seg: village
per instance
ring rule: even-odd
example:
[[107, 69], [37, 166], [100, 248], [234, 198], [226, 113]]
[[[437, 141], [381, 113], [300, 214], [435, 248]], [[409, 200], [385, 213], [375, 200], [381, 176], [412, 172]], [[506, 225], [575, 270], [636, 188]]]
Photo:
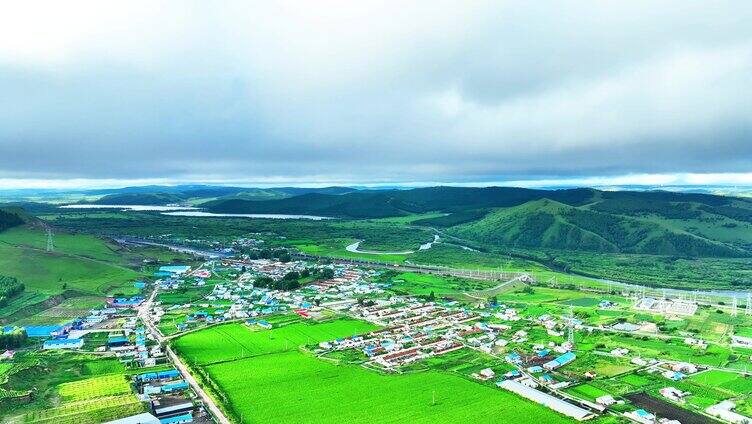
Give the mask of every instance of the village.
[[[697, 315], [699, 306], [686, 299], [605, 296], [586, 311], [571, 304], [553, 308], [532, 308], [515, 301], [523, 292], [508, 292], [506, 300], [472, 301], [393, 293], [383, 269], [354, 264], [268, 258], [255, 260], [243, 255], [230, 255], [227, 248], [225, 256], [196, 261], [190, 265], [174, 264], [155, 267], [152, 278], [132, 283], [142, 294], [107, 298], [104, 305], [64, 325], [27, 326], [21, 330], [31, 339], [39, 340], [40, 351], [93, 352], [103, 358], [115, 358], [135, 372], [129, 373], [130, 388], [147, 411], [109, 422], [121, 424], [146, 423], [226, 422], [222, 412], [191, 374], [191, 370], [170, 348], [171, 341], [190, 333], [228, 323], [241, 323], [251, 331], [272, 331], [295, 321], [312, 324], [345, 318], [371, 323], [376, 330], [306, 345], [305, 349], [324, 359], [346, 354], [348, 360], [379, 373], [393, 374], [464, 351], [475, 352], [488, 363], [462, 376], [512, 393], [580, 422], [608, 415], [643, 424], [690, 424], [711, 418], [733, 423], [744, 423], [750, 419], [736, 411], [733, 396], [691, 411], [684, 408], [693, 394], [686, 383], [723, 370], [721, 366], [643, 354], [639, 347], [597, 344], [587, 341], [598, 334], [666, 341], [655, 322], [645, 318], [636, 323], [623, 320], [595, 322], [588, 314], [618, 315], [619, 311], [640, 311], [673, 318]], [[715, 345], [697, 335], [672, 336], [688, 353], [700, 355]], [[631, 378], [648, 382], [657, 397], [621, 393]], [[743, 349], [752, 346], [751, 338], [734, 334], [732, 344]], [[7, 350], [0, 360], [12, 360], [16, 352]], [[254, 246], [253, 242], [244, 240], [233, 245]], [[665, 416], [686, 416], [683, 421]], [[741, 377], [739, 369], [727, 369]], [[7, 333], [22, 329], [4, 328]]]

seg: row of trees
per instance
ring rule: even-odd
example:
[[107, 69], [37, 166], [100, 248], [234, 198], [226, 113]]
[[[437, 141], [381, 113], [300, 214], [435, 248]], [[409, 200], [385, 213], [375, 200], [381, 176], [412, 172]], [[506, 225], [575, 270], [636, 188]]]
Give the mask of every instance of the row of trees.
[[266, 276], [259, 276], [254, 282], [254, 286], [259, 287], [281, 290], [293, 290], [298, 288], [302, 285], [300, 281], [302, 279], [307, 279], [312, 276], [316, 279], [321, 280], [333, 278], [335, 272], [330, 268], [307, 268], [299, 272], [297, 271], [291, 271], [289, 272], [279, 280], [274, 280], [273, 278]]
[[18, 215], [4, 210], [0, 210], [0, 231], [6, 230], [6, 229], [23, 224], [25, 222]]
[[284, 277], [278, 280], [274, 280], [273, 278], [266, 276], [258, 277], [254, 282], [254, 286], [280, 290], [293, 290], [299, 288], [301, 284], [300, 283], [301, 274], [295, 270], [287, 273]]
[[252, 259], [275, 259], [285, 263], [290, 261], [291, 259], [290, 253], [285, 249], [275, 249], [265, 248], [263, 249], [249, 249], [242, 252]]
[[26, 289], [23, 283], [19, 282], [16, 278], [7, 276], [0, 276], [0, 307], [4, 306], [8, 303], [10, 299], [22, 293]]
[[24, 328], [17, 328], [9, 332], [4, 332], [0, 331], [0, 349], [13, 349], [21, 347], [28, 337], [28, 336]]

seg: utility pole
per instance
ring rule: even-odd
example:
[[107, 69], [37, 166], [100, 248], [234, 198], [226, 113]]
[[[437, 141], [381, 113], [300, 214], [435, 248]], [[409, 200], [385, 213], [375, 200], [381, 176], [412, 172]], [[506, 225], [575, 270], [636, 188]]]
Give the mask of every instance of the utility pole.
[[747, 296], [746, 304], [745, 309], [745, 315], [752, 315], [752, 294], [748, 293]]

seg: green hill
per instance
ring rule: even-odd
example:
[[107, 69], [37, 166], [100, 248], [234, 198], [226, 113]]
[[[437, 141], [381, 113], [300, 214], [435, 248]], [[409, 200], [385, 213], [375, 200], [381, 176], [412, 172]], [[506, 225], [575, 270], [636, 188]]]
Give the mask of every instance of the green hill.
[[211, 211], [219, 213], [283, 213], [319, 215], [348, 218], [381, 218], [437, 211], [446, 212], [458, 212], [482, 208], [515, 206], [530, 201], [548, 197], [567, 204], [576, 205], [584, 204], [592, 199], [594, 191], [589, 189], [557, 190], [553, 191], [500, 187], [476, 188], [444, 187], [432, 187], [410, 190], [365, 190], [336, 195], [337, 194], [311, 193], [279, 200], [259, 201], [236, 199], [220, 199], [201, 205]]
[[125, 193], [123, 194], [116, 194], [106, 195], [95, 201], [91, 202], [92, 204], [105, 205], [162, 205], [179, 203], [188, 199], [183, 194], [169, 193]]
[[201, 205], [210, 211], [224, 213], [278, 213], [318, 215], [353, 219], [367, 219], [436, 213], [441, 215], [414, 221], [413, 225], [442, 228], [450, 234], [472, 243], [494, 247], [512, 247], [530, 249], [549, 249], [611, 253], [632, 253], [689, 257], [729, 257], [752, 256], [752, 200], [699, 193], [680, 193], [660, 191], [603, 191], [588, 189], [544, 190], [502, 187], [474, 188], [450, 187], [432, 187], [408, 190], [364, 190], [340, 194], [311, 193], [276, 200], [260, 201], [241, 199], [220, 199]]
[[589, 251], [608, 253], [632, 253], [700, 257], [731, 257], [742, 256], [747, 253], [739, 247], [717, 241], [664, 225], [659, 221], [642, 219], [605, 213], [582, 207], [574, 207], [547, 199], [542, 199], [514, 207], [497, 210], [476, 221], [452, 227], [448, 232], [458, 237], [497, 246], [528, 248]]

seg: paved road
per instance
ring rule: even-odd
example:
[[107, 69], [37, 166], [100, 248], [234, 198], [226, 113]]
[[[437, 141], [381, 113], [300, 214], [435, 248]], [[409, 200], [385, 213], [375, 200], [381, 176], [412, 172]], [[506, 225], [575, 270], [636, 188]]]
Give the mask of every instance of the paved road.
[[485, 300], [486, 298], [483, 294], [492, 294], [496, 291], [501, 289], [508, 285], [518, 281], [523, 281], [526, 275], [521, 275], [510, 280], [502, 283], [494, 287], [475, 292], [475, 295], [467, 292], [462, 293], [471, 298], [481, 300]]
[[[187, 381], [193, 390], [202, 400], [205, 406], [220, 424], [231, 424], [231, 422], [224, 414], [209, 395], [203, 390], [185, 365], [168, 345], [166, 351], [168, 357], [180, 372], [185, 380]], [[157, 293], [158, 289], [156, 286], [151, 295], [139, 308], [138, 315], [142, 320], [147, 328], [157, 341], [162, 344], [166, 339], [152, 322], [152, 318], [149, 312]]]
[[184, 378], [190, 385], [196, 394], [202, 398], [204, 404], [220, 424], [231, 424], [231, 421], [226, 417], [218, 406], [214, 402], [210, 396], [203, 390], [195, 379], [190, 373], [188, 369], [168, 345], [166, 351], [168, 356], [179, 371], [180, 371]]

